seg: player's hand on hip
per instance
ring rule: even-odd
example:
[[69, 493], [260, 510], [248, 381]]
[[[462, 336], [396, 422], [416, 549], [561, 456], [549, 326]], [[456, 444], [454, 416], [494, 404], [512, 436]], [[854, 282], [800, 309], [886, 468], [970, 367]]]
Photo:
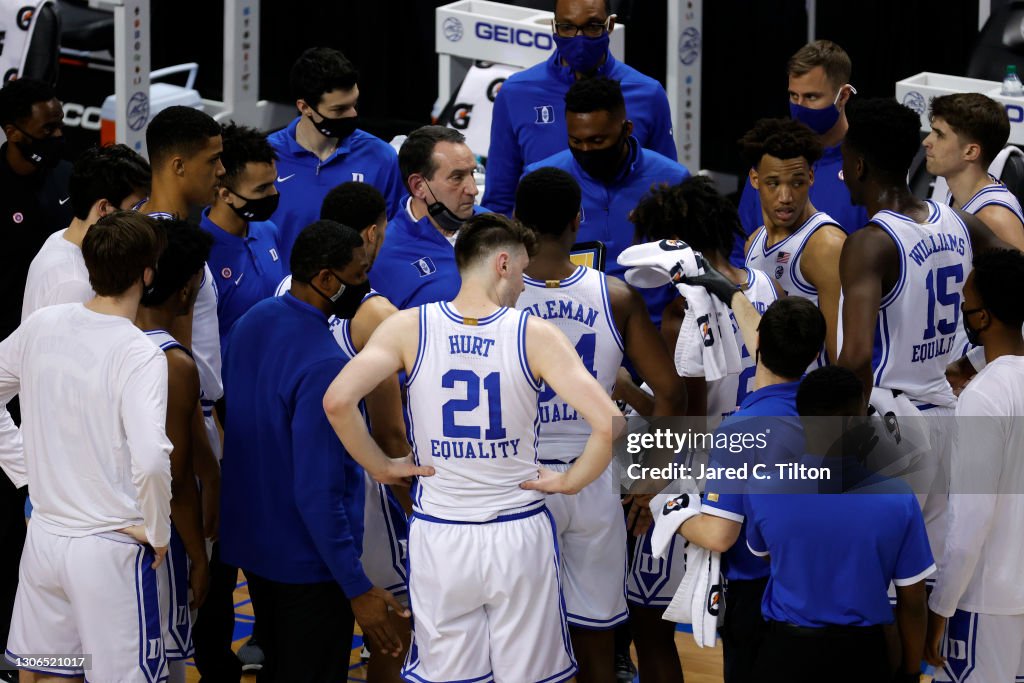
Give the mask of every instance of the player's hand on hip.
[[151, 566], [154, 569], [158, 569], [164, 560], [168, 550], [168, 546], [154, 546], [152, 547], [154, 554], [154, 560]]
[[435, 472], [434, 467], [416, 465], [411, 454], [401, 458], [394, 458], [389, 461], [387, 468], [378, 473], [370, 473], [376, 482], [387, 485], [409, 485], [413, 477], [422, 476], [433, 476]]
[[[150, 545], [148, 537], [144, 526], [140, 525], [134, 525], [117, 530], [119, 532], [127, 535], [143, 545]], [[167, 551], [167, 545], [163, 546], [151, 546], [154, 552], [155, 558], [151, 568], [157, 569], [162, 563]]]
[[520, 484], [521, 488], [529, 490], [535, 490], [547, 493], [558, 493], [570, 495], [579, 492], [571, 486], [565, 472], [560, 472], [542, 467], [539, 470], [537, 479], [529, 480]]
[[388, 607], [404, 618], [410, 617], [410, 612], [399, 603], [391, 592], [374, 586], [368, 592], [350, 600], [354, 616], [364, 635], [370, 642], [372, 650], [379, 651], [394, 657], [400, 656], [403, 648], [402, 642], [389, 617]]
[[947, 622], [947, 618], [941, 616], [929, 609], [927, 631], [924, 653], [925, 660], [931, 665], [937, 668], [942, 668], [945, 664], [945, 660], [941, 654], [941, 645]]

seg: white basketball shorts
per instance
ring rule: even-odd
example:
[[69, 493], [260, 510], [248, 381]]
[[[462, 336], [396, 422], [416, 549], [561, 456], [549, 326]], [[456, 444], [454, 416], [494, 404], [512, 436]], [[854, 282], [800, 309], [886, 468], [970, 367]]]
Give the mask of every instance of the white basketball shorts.
[[685, 574], [685, 561], [684, 548], [686, 540], [678, 534], [674, 535], [669, 551], [664, 559], [655, 558], [651, 553], [651, 537], [653, 526], [641, 537], [637, 539], [627, 579], [627, 599], [629, 603], [644, 607], [668, 607]]
[[[625, 594], [626, 555], [627, 541], [623, 509], [610, 465], [603, 474], [576, 495], [552, 495], [547, 498], [547, 505], [554, 519], [561, 558], [563, 592], [569, 626], [598, 630], [613, 628], [628, 619]], [[544, 463], [545, 467], [562, 473], [571, 466], [566, 463]]]
[[944, 635], [941, 652], [946, 659], [946, 665], [940, 670], [936, 670], [934, 680], [959, 683], [979, 683], [1024, 681], [1024, 615], [998, 615], [973, 613], [958, 610], [949, 621]]
[[414, 513], [409, 532], [409, 586], [413, 623], [413, 641], [401, 675], [414, 683], [439, 683], [443, 681], [471, 681], [475, 683], [556, 683], [573, 678], [577, 669], [570, 643], [559, 583], [559, 556], [550, 513], [543, 506], [499, 517], [489, 523], [454, 523]]
[[161, 616], [163, 623], [165, 653], [168, 660], [188, 659], [194, 655], [192, 640], [192, 618], [189, 607], [189, 572], [190, 562], [181, 539], [172, 523], [171, 538], [165, 560], [157, 570], [158, 587], [160, 598]]
[[401, 506], [386, 487], [374, 481], [369, 475], [364, 473], [365, 487], [364, 527], [361, 561], [365, 573], [373, 585], [388, 590], [403, 604], [408, 606], [407, 573], [406, 569], [408, 534], [408, 521]]
[[68, 676], [84, 676], [91, 681], [137, 681], [141, 683], [158, 683], [166, 680], [168, 674], [161, 624], [156, 572], [151, 566], [154, 558], [152, 550], [123, 534], [112, 532], [74, 538], [52, 534], [33, 522], [29, 527], [19, 570], [19, 582], [6, 654], [8, 661], [28, 655], [92, 655], [91, 669], [29, 667], [40, 673]]

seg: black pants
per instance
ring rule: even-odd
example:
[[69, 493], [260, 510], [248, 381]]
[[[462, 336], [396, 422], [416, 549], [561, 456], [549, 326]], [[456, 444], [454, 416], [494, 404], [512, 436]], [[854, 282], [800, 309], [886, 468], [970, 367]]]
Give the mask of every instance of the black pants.
[[259, 644], [265, 655], [263, 667], [257, 675], [257, 683], [291, 683], [299, 680], [305, 683], [335, 683], [346, 680], [354, 627], [354, 618], [349, 601], [337, 583], [289, 584], [272, 581], [245, 571], [257, 621], [261, 624]]
[[238, 573], [237, 568], [225, 564], [220, 560], [219, 543], [214, 543], [210, 563], [210, 584], [206, 599], [199, 610], [193, 630], [193, 641], [195, 649], [194, 661], [204, 683], [239, 683], [241, 676], [241, 663], [232, 650], [232, 643], [235, 621], [233, 595]]
[[891, 678], [886, 641], [882, 626], [848, 627], [800, 628], [772, 621], [755, 666], [755, 674], [759, 683], [818, 683], [825, 681], [840, 683], [884, 682]]
[[26, 536], [26, 528], [24, 511], [27, 488], [16, 489], [6, 474], [0, 471], [0, 646], [6, 647], [18, 583], [20, 560]]
[[768, 578], [753, 580], [729, 580], [726, 591], [724, 624], [720, 630], [723, 644], [724, 676], [725, 683], [752, 683], [756, 680], [753, 674], [754, 665], [766, 633], [767, 625], [762, 616], [761, 605]]

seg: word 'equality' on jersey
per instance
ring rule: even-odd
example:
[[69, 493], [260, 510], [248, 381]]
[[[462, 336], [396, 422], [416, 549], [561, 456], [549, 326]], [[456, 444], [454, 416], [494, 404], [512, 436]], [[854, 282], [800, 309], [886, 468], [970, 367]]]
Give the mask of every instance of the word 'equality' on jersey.
[[446, 459], [493, 459], [514, 457], [518, 454], [520, 438], [497, 441], [446, 440], [431, 439], [431, 456]]
[[952, 350], [955, 343], [955, 336], [948, 336], [943, 338], [921, 344], [916, 344], [913, 346], [911, 362], [921, 362], [935, 358], [944, 356]]
[[570, 406], [563, 402], [556, 402], [548, 404], [540, 404], [538, 407], [539, 418], [541, 423], [551, 423], [563, 421], [574, 421], [580, 419], [578, 413]]

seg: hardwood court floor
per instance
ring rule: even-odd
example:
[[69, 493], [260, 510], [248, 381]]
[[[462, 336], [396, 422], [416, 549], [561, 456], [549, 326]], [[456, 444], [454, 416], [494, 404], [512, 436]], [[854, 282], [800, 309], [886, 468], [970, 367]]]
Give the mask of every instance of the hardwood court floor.
[[[675, 639], [683, 664], [685, 683], [722, 683], [722, 649], [720, 641], [714, 648], [697, 648], [690, 633], [676, 632]], [[251, 633], [254, 619], [252, 606], [244, 578], [240, 573], [239, 582], [234, 593], [236, 620], [235, 639], [233, 646], [236, 651], [245, 643]], [[360, 648], [352, 650], [351, 665], [348, 682], [359, 683], [366, 681], [365, 667], [360, 665]], [[198, 673], [190, 661], [186, 676], [186, 683], [197, 683], [199, 679]], [[242, 677], [242, 683], [255, 683], [255, 675], [249, 674]], [[932, 679], [928, 677], [923, 677], [921, 683], [928, 683]]]

